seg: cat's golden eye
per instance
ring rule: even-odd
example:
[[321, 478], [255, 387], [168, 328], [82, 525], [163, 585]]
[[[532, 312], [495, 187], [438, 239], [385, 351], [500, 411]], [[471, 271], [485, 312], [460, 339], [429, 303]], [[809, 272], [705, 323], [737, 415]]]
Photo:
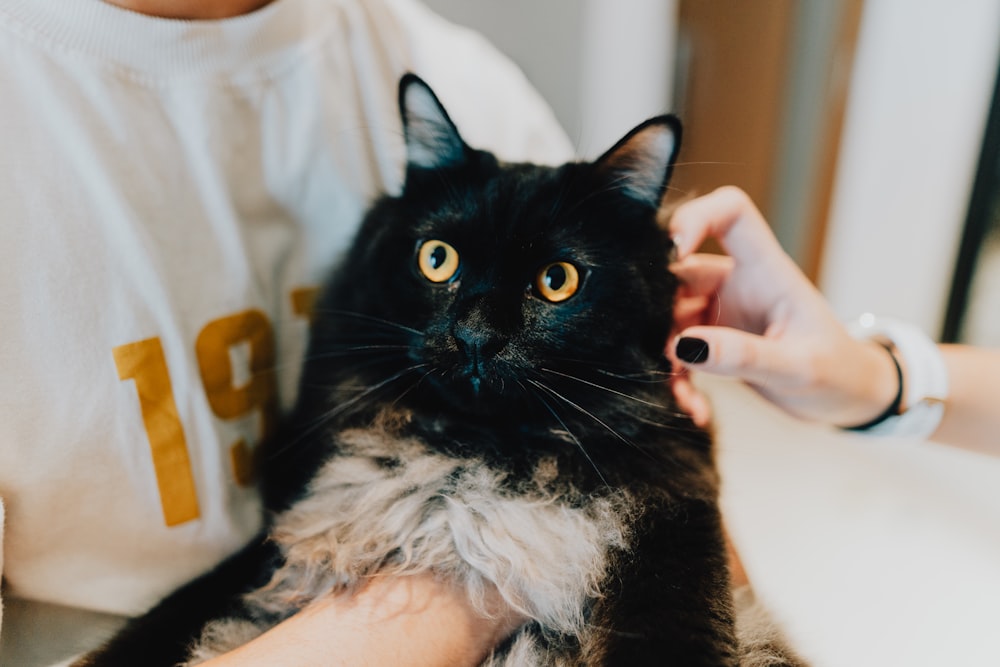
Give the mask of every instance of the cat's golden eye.
[[561, 261], [548, 264], [539, 271], [536, 280], [536, 286], [540, 295], [547, 300], [554, 303], [565, 301], [576, 293], [580, 284], [580, 276], [576, 267], [569, 262]]
[[451, 280], [456, 274], [459, 267], [459, 256], [454, 247], [444, 241], [436, 240], [428, 240], [421, 245], [418, 252], [418, 267], [421, 273], [430, 281], [436, 283], [441, 283]]

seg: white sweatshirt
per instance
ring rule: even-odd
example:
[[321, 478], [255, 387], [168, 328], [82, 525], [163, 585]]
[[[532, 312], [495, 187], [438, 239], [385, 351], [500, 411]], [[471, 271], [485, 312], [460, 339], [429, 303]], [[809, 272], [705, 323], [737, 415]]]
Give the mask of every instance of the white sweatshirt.
[[1, 537], [7, 595], [132, 615], [243, 544], [258, 528], [258, 500], [241, 478], [243, 460], [277, 410], [291, 406], [306, 335], [308, 294], [350, 239], [366, 205], [378, 193], [399, 188], [403, 156], [396, 100], [397, 80], [406, 69], [419, 73], [436, 90], [470, 145], [492, 148], [503, 158], [557, 163], [570, 157], [570, 147], [550, 112], [517, 69], [476, 35], [446, 23], [411, 0], [279, 0], [250, 15], [221, 21], [187, 22], [144, 17], [95, 0], [0, 0], [0, 496], [7, 511]]

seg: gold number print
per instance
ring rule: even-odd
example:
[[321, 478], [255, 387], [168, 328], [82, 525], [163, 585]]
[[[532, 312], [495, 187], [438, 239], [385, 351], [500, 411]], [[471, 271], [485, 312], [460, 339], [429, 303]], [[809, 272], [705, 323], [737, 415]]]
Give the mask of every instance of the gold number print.
[[[273, 331], [266, 315], [258, 310], [248, 310], [210, 322], [199, 334], [195, 348], [204, 388], [210, 405], [216, 416], [222, 419], [232, 419], [243, 416], [254, 410], [261, 410], [261, 438], [270, 432], [277, 415], [277, 383], [274, 369], [275, 349]], [[242, 438], [230, 447], [232, 469], [237, 483], [244, 486], [251, 483], [253, 474], [249, 444]], [[239, 387], [235, 385], [236, 378], [229, 350], [242, 342], [249, 345], [249, 379]]]
[[297, 315], [301, 316], [312, 322], [314, 314], [315, 303], [319, 293], [319, 289], [315, 287], [301, 287], [293, 290], [290, 294], [290, 298], [293, 312]]
[[134, 380], [149, 443], [160, 495], [164, 520], [167, 526], [174, 526], [198, 518], [200, 514], [196, 490], [183, 428], [179, 417], [163, 350], [159, 338], [150, 338], [114, 348], [113, 353], [120, 380]]

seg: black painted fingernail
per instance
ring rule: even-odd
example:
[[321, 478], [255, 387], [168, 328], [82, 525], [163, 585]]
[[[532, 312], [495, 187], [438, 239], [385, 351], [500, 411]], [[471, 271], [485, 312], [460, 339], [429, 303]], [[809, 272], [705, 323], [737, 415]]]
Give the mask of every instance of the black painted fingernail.
[[709, 347], [706, 341], [699, 338], [691, 337], [683, 337], [678, 340], [675, 350], [678, 358], [688, 363], [696, 364], [705, 362], [708, 358], [709, 352]]

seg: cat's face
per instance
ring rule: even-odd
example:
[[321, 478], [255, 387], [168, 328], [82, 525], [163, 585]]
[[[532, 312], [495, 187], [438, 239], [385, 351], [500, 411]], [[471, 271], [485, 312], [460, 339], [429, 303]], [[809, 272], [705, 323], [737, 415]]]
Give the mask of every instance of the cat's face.
[[395, 361], [372, 365], [387, 378], [401, 372], [423, 392], [430, 388], [449, 405], [479, 413], [506, 413], [528, 403], [554, 399], [550, 392], [571, 382], [618, 386], [617, 378], [637, 377], [659, 366], [669, 325], [674, 282], [665, 269], [670, 241], [655, 223], [655, 213], [676, 152], [679, 128], [674, 118], [657, 118], [637, 128], [599, 161], [552, 168], [533, 165], [500, 165], [492, 155], [467, 147], [433, 94], [418, 78], [408, 76], [400, 86], [409, 161], [404, 192], [400, 197], [383, 199], [367, 217], [346, 273], [365, 282], [341, 286], [342, 307], [397, 326], [359, 327], [357, 332], [372, 331], [372, 345], [399, 344]]

